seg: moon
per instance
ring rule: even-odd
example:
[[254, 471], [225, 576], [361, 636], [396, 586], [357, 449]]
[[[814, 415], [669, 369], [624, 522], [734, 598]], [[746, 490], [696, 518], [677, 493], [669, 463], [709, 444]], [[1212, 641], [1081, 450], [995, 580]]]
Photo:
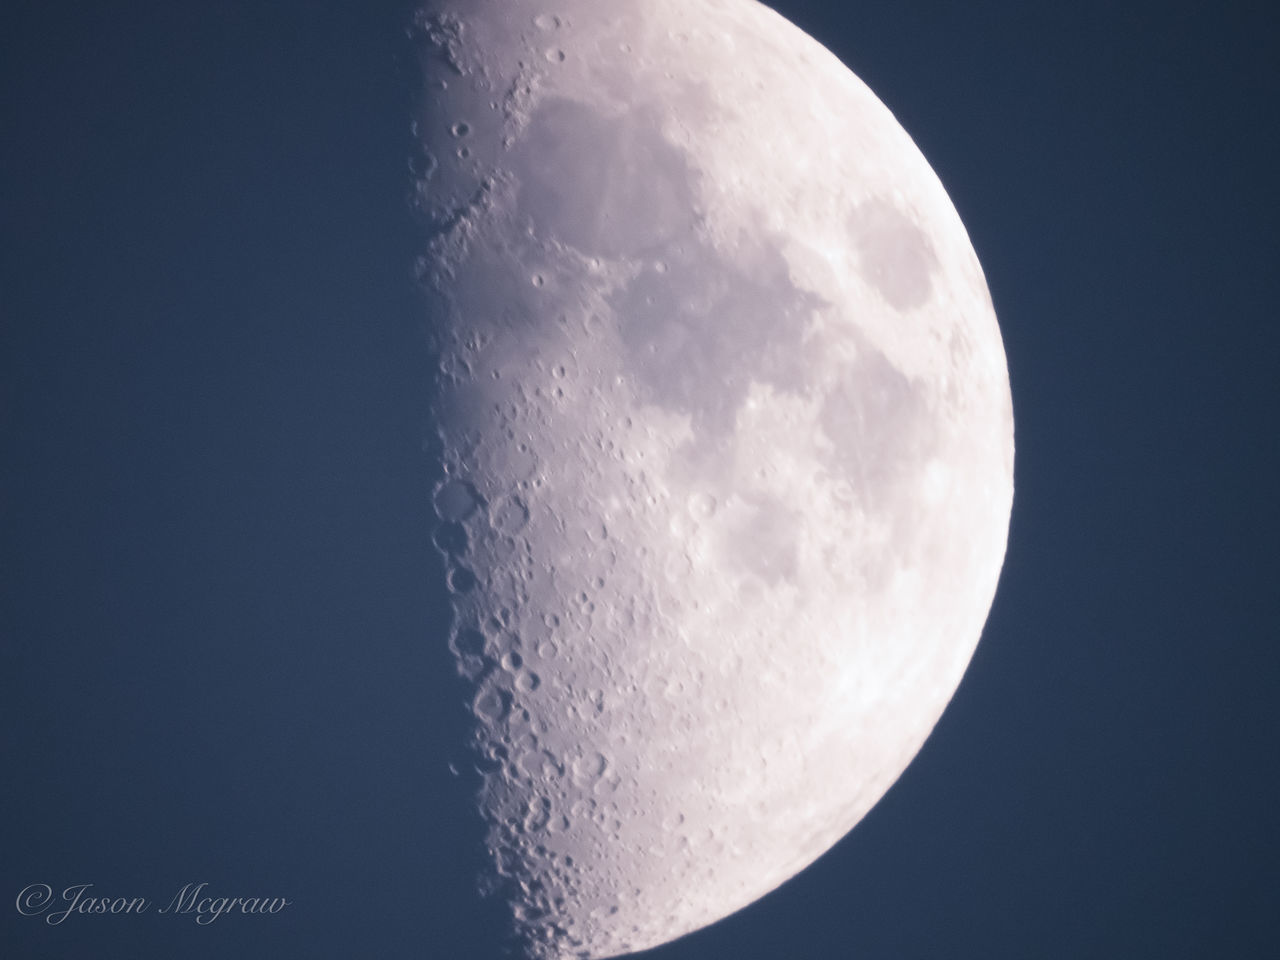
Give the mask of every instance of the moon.
[[937, 176], [889, 111], [833, 54], [771, 10], [751, 0], [437, 0], [413, 19], [425, 84], [415, 122], [414, 205], [427, 229], [418, 271], [440, 364], [431, 412], [444, 474], [432, 498], [453, 607], [450, 643], [475, 716], [471, 753], [491, 865], [480, 885], [509, 906], [513, 934], [531, 958], [608, 958], [668, 942], [748, 905], [807, 866], [848, 832], [886, 792], [921, 747], [959, 684], [981, 634], [1003, 562], [1013, 490], [1013, 421], [1005, 353], [984, 276], [964, 228]]

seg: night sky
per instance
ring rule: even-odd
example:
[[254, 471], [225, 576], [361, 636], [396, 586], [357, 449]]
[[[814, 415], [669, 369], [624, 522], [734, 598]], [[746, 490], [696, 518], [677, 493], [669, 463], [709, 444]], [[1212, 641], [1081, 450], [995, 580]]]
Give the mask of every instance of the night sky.
[[[425, 314], [409, 278], [422, 237], [408, 213], [408, 123], [416, 76], [403, 35], [409, 7], [401, 2], [50, 3], [8, 0], [0, 13], [0, 864], [0, 956], [19, 958], [494, 958], [493, 919], [470, 893], [476, 830], [446, 768], [464, 723], [444, 641], [448, 612], [429, 532], [434, 467], [423, 450], [430, 373]], [[1280, 756], [1277, 532], [1280, 57], [1272, 11], [1260, 4], [982, 2], [918, 5], [875, 2], [773, 4], [846, 61], [894, 111], [947, 186], [985, 268], [1008, 352], [1016, 425], [1016, 490], [1008, 556], [989, 622], [965, 681], [919, 757], [870, 815], [816, 865], [746, 911], [647, 956], [655, 960], [1274, 957], [1280, 948]], [[16, 910], [18, 892], [37, 883], [157, 901], [143, 916], [73, 916], [55, 927]], [[215, 895], [289, 898], [277, 916], [224, 916], [212, 924], [155, 912], [188, 883]]]

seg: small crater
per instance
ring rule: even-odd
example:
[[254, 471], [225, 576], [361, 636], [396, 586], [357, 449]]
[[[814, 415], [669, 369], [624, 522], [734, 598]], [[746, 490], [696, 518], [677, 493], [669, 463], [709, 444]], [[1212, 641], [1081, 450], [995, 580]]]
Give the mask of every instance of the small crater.
[[456, 557], [465, 554], [468, 547], [468, 541], [465, 529], [461, 523], [451, 521], [442, 523], [437, 526], [432, 538], [435, 545], [441, 552], [447, 555]]
[[551, 800], [545, 797], [537, 797], [529, 802], [523, 824], [525, 831], [531, 833], [541, 832], [548, 824], [551, 816]]
[[607, 760], [604, 755], [598, 752], [592, 752], [574, 761], [572, 770], [575, 781], [583, 785], [592, 783], [600, 779], [604, 774], [607, 768]]
[[535, 750], [524, 753], [517, 762], [517, 767], [523, 774], [531, 779], [547, 781], [552, 780], [562, 775], [564, 771], [562, 766], [553, 754], [545, 750]]
[[478, 657], [483, 655], [485, 648], [485, 635], [478, 630], [471, 628], [465, 628], [458, 631], [452, 639], [452, 645], [455, 653], [461, 656], [467, 656]]
[[541, 679], [536, 673], [528, 672], [524, 672], [519, 674], [515, 682], [516, 688], [522, 692], [529, 693], [538, 689], [541, 684]]
[[457, 479], [451, 479], [442, 484], [436, 491], [434, 501], [437, 513], [442, 520], [448, 522], [463, 522], [473, 514], [480, 502], [479, 495], [470, 483]]
[[524, 441], [512, 446], [504, 447], [501, 451], [501, 458], [498, 462], [501, 476], [512, 482], [519, 483], [530, 479], [536, 471], [538, 463], [534, 452]]
[[448, 578], [448, 584], [450, 591], [456, 594], [465, 594], [474, 589], [477, 583], [477, 578], [471, 571], [464, 567], [459, 566], [450, 571]]
[[438, 162], [432, 153], [420, 147], [409, 157], [409, 168], [412, 175], [417, 178], [424, 180], [429, 180], [435, 172], [438, 166]]
[[473, 702], [473, 712], [482, 723], [489, 724], [495, 724], [503, 721], [510, 712], [512, 701], [512, 695], [507, 691], [494, 685], [481, 690]]
[[708, 493], [699, 493], [692, 496], [689, 501], [689, 512], [697, 520], [702, 521], [710, 518], [715, 514], [718, 505], [716, 499]]

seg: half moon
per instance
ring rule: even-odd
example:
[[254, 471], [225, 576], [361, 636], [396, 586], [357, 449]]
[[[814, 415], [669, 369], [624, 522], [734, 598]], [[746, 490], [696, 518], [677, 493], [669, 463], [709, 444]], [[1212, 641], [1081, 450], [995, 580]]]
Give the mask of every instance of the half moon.
[[661, 944], [743, 908], [811, 863], [864, 817], [915, 755], [955, 691], [981, 633], [1003, 560], [1012, 495], [1013, 427], [1005, 354], [982, 272], [962, 224], [938, 179], [894, 117], [838, 59], [770, 9], [749, 0], [440, 1], [416, 18], [426, 86], [418, 121], [418, 207], [430, 229], [420, 277], [438, 322], [440, 377], [434, 409], [446, 476], [434, 496], [454, 604], [453, 651], [474, 692], [474, 758], [492, 862], [485, 888], [510, 903], [513, 928], [532, 957], [608, 957]]

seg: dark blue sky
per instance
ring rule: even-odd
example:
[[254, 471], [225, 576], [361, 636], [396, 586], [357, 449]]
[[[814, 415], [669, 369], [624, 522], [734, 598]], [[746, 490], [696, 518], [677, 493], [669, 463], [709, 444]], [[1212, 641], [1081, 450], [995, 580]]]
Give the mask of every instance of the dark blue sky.
[[[422, 316], [407, 277], [417, 238], [404, 206], [412, 70], [400, 56], [404, 3], [52, 4], [10, 0], [0, 14], [0, 628], [0, 954], [15, 957], [490, 957], [494, 953], [469, 890], [471, 831], [443, 772], [462, 719], [449, 684], [440, 573], [428, 541], [432, 468], [422, 451], [428, 369]], [[1008, 559], [989, 624], [967, 678], [923, 753], [870, 816], [816, 866], [749, 910], [650, 956], [654, 959], [1272, 957], [1280, 938], [1276, 756], [1280, 755], [1276, 469], [1280, 51], [1263, 5], [993, 1], [954, 5], [775, 3], [851, 65], [901, 119], [946, 184], [983, 261], [1009, 353], [1017, 432], [1017, 487]], [[18, 915], [13, 899], [32, 882], [158, 900], [145, 917], [73, 917], [55, 927]], [[185, 884], [204, 881], [225, 896], [286, 896], [294, 903], [277, 917], [224, 917], [211, 926], [153, 912]]]

